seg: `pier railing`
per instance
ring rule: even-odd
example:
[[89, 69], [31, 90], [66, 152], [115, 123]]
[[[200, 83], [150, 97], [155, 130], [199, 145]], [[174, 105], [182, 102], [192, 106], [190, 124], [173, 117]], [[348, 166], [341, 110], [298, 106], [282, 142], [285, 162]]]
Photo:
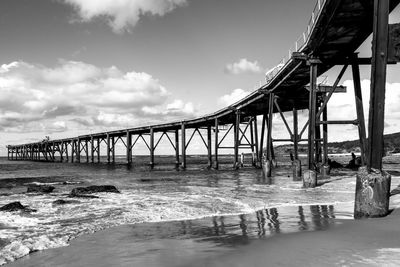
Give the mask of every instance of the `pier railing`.
[[309, 39], [315, 25], [327, 1], [328, 0], [318, 0], [314, 8], [306, 29], [298, 38], [293, 45], [288, 51], [288, 54], [266, 74], [266, 83], [268, 84], [280, 71], [285, 65], [285, 64], [289, 62], [292, 56], [293, 52], [299, 52], [303, 50]]

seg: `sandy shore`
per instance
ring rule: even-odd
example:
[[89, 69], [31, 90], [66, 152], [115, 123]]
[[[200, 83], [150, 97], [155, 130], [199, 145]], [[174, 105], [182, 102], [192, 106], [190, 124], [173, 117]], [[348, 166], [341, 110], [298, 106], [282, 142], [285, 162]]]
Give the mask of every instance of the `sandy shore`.
[[342, 221], [331, 228], [325, 231], [303, 232], [291, 234], [275, 236], [263, 241], [256, 241], [240, 250], [221, 257], [208, 259], [192, 266], [400, 266], [400, 210], [396, 210], [389, 216], [384, 218], [380, 218], [352, 221]]
[[[388, 217], [362, 220], [347, 220], [331, 218], [327, 219], [322, 230], [290, 233], [276, 233], [260, 239], [243, 236], [239, 233], [232, 235], [227, 235], [217, 240], [213, 229], [205, 226], [211, 223], [209, 219], [197, 220], [182, 227], [183, 222], [158, 223], [154, 224], [148, 223], [136, 225], [128, 225], [109, 229], [75, 239], [68, 247], [53, 249], [35, 253], [16, 261], [7, 266], [400, 266], [400, 210], [396, 209]], [[226, 221], [226, 227], [230, 232], [243, 231], [243, 228]], [[190, 230], [190, 237], [185, 229]]]

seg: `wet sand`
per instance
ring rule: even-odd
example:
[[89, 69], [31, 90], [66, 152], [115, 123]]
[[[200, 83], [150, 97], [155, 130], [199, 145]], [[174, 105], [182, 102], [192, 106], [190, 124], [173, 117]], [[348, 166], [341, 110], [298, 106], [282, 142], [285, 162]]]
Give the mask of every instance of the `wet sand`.
[[[339, 219], [326, 213], [318, 214], [306, 214], [301, 222], [309, 227], [304, 231], [286, 231], [284, 227], [284, 218], [274, 226], [273, 219], [269, 218], [265, 227], [269, 233], [261, 238], [255, 219], [230, 216], [225, 218], [223, 229], [219, 218], [211, 222], [209, 217], [201, 220], [160, 223], [148, 223], [116, 227], [72, 240], [70, 246], [34, 253], [7, 266], [400, 266], [400, 210], [395, 210], [388, 217], [362, 220]], [[322, 205], [319, 210], [325, 210]]]
[[240, 250], [218, 258], [212, 258], [195, 264], [192, 266], [400, 266], [400, 210], [395, 210], [391, 215], [385, 218], [380, 218], [352, 221], [342, 220], [340, 224], [336, 224], [328, 230], [323, 231], [305, 232], [275, 236], [263, 241], [256, 241]]

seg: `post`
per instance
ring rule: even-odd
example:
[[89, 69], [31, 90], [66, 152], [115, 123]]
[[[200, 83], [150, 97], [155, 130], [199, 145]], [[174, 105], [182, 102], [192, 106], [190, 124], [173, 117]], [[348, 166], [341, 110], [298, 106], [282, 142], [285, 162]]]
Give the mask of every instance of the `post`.
[[266, 148], [266, 157], [263, 161], [263, 172], [265, 177], [271, 177], [272, 171], [272, 142], [272, 131], [273, 115], [274, 101], [274, 97], [275, 97], [273, 93], [269, 93], [268, 114], [268, 121], [267, 125], [268, 127], [267, 131]]
[[150, 127], [150, 145], [149, 143], [150, 149], [150, 168], [153, 169], [154, 167], [154, 131], [153, 127]]
[[[330, 167], [328, 163], [328, 124], [323, 124], [323, 163], [321, 167], [321, 173], [323, 177], [330, 175]], [[327, 105], [326, 105], [323, 110], [323, 115], [322, 113], [323, 119], [323, 121], [328, 121], [328, 114]], [[326, 95], [326, 93], [324, 96], [325, 99]]]
[[[62, 140], [61, 144], [60, 153], [60, 162], [63, 162], [64, 158], [63, 160], [64, 148], [64, 143]], [[33, 159], [33, 146], [31, 146], [31, 154], [32, 152], [31, 156], [31, 159]]]
[[85, 142], [86, 152], [86, 162], [89, 163], [89, 150], [88, 141], [86, 138]]
[[218, 138], [219, 124], [217, 117], [215, 120], [215, 141], [214, 139], [215, 143], [215, 156], [214, 154], [215, 158], [215, 169], [217, 169], [217, 171], [219, 167], [218, 156], [218, 152], [219, 142]]
[[[76, 152], [75, 141], [74, 139], [71, 139], [71, 163], [74, 163], [75, 159]], [[47, 147], [46, 150], [47, 152]]]
[[[65, 148], [66, 160], [67, 164], [69, 162], [69, 158], [68, 147], [69, 143], [68, 140], [65, 144]], [[37, 155], [38, 153], [38, 157], [40, 160], [40, 147], [38, 144], [38, 151]]]
[[76, 147], [77, 145], [76, 152], [76, 162], [79, 163], [80, 163], [80, 159], [81, 145], [81, 141], [79, 137], [77, 140]]
[[298, 113], [296, 108], [293, 108], [293, 133], [294, 153], [294, 159], [292, 163], [293, 175], [293, 181], [300, 181], [302, 175], [301, 162], [298, 157], [298, 145], [299, 141], [298, 128]]
[[240, 110], [236, 110], [236, 117], [234, 131], [234, 163], [233, 167], [234, 169], [238, 169], [240, 164], [239, 163], [239, 146], [240, 138], [239, 140], [240, 126]]
[[128, 129], [126, 132], [126, 150], [127, 148], [126, 153], [127, 163], [130, 164], [132, 163], [132, 136]]
[[94, 146], [94, 139], [92, 135], [91, 136], [91, 162], [94, 163], [94, 149], [95, 151]]
[[182, 169], [186, 169], [186, 139], [185, 124], [186, 123], [182, 122], [181, 127], [181, 150], [182, 148], [181, 155], [182, 153], [181, 167]]
[[317, 183], [317, 175], [315, 165], [315, 141], [316, 119], [316, 103], [317, 99], [316, 98], [317, 76], [318, 66], [319, 60], [315, 59], [309, 59], [310, 69], [310, 81], [309, 104], [309, 116], [308, 139], [308, 168], [309, 170], [304, 173], [303, 180], [303, 186], [306, 188], [310, 187], [312, 188], [316, 187]]
[[358, 128], [360, 144], [361, 156], [361, 161], [362, 165], [366, 165], [366, 158], [367, 144], [364, 113], [363, 107], [362, 92], [359, 67], [357, 59], [358, 59], [358, 55], [354, 54], [352, 65], [352, 70], [354, 86], [355, 101], [356, 107], [357, 116], [358, 124]]
[[255, 116], [253, 117], [254, 129], [255, 147], [255, 159], [256, 161], [255, 166], [258, 166], [260, 161], [259, 153], [258, 132], [258, 127], [257, 116]]
[[101, 150], [100, 152], [101, 142], [100, 137], [98, 137], [97, 140], [97, 159], [99, 164], [101, 161]]
[[110, 135], [108, 132], [106, 136], [107, 140], [107, 163], [109, 164], [111, 161], [110, 148], [111, 150], [111, 140]]
[[266, 119], [266, 115], [264, 114], [262, 118], [262, 125], [260, 141], [259, 148], [259, 159], [261, 160], [263, 157], [263, 151], [264, 139], [265, 133]]
[[114, 135], [111, 139], [112, 143], [111, 149], [113, 150], [111, 150], [112, 156], [112, 163], [115, 163], [115, 139]]
[[208, 167], [209, 169], [212, 168], [212, 146], [211, 131], [211, 127], [209, 124], [207, 127], [207, 143], [208, 159]]
[[368, 156], [367, 167], [361, 167], [357, 175], [355, 204], [354, 209], [354, 215], [355, 219], [367, 217], [377, 217], [386, 216], [389, 212], [389, 204], [391, 175], [382, 170], [382, 161], [384, 146], [384, 138], [383, 140], [384, 126], [385, 92], [388, 45], [388, 32], [389, 0], [374, 0], [374, 13], [373, 30], [372, 53], [371, 85], [370, 98], [369, 121], [369, 133], [367, 154]]
[[179, 156], [179, 131], [177, 128], [175, 131], [175, 168], [178, 169], [179, 169], [179, 163], [180, 165]]

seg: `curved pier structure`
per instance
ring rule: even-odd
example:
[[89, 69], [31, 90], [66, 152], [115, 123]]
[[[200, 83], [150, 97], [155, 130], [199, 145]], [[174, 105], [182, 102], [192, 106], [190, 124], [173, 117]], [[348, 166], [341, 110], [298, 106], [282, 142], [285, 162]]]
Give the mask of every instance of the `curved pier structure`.
[[[267, 160], [273, 160], [273, 141], [289, 141], [294, 143], [294, 156], [297, 160], [297, 144], [303, 140], [309, 143], [309, 169], [315, 169], [327, 163], [327, 137], [329, 124], [358, 124], [363, 163], [366, 158], [365, 152], [367, 148], [359, 72], [359, 64], [373, 64], [373, 58], [358, 58], [355, 52], [358, 48], [374, 30], [374, 19], [379, 11], [375, 5], [380, 2], [387, 2], [387, 12], [391, 11], [399, 4], [400, 0], [318, 0], [305, 31], [295, 43], [285, 59], [272, 71], [268, 73], [266, 83], [245, 98], [230, 106], [211, 114], [195, 119], [79, 136], [71, 138], [8, 146], [8, 159], [13, 160], [39, 160], [54, 161], [56, 157], [62, 161], [82, 161], [93, 162], [100, 161], [100, 146], [103, 141], [107, 146], [106, 154], [109, 162], [115, 161], [115, 144], [122, 141], [126, 148], [126, 162], [132, 163], [132, 152], [138, 140], [143, 139], [148, 148], [150, 156], [149, 165], [154, 166], [154, 154], [158, 144], [162, 138], [167, 138], [176, 152], [176, 166], [186, 168], [186, 150], [194, 134], [199, 134], [208, 152], [208, 166], [218, 168], [218, 150], [229, 148], [234, 150], [233, 167], [240, 166], [239, 149], [249, 149], [253, 152], [255, 165], [260, 163], [264, 147], [267, 146], [266, 155]], [[328, 121], [326, 106], [332, 94], [346, 89], [338, 85], [348, 65], [352, 68], [354, 81], [357, 111], [354, 120], [342, 121]], [[280, 113], [291, 138], [286, 140], [272, 140], [272, 133], [273, 113]], [[336, 65], [343, 66], [333, 86], [317, 85], [317, 77]], [[297, 110], [309, 109], [309, 122], [300, 129], [297, 122]], [[225, 138], [230, 132], [234, 137], [234, 147], [221, 146]], [[293, 125], [288, 125], [284, 112], [293, 112]], [[263, 116], [262, 125], [257, 125], [257, 116]], [[227, 130], [222, 136], [221, 127]], [[308, 127], [308, 136], [303, 136]], [[257, 128], [261, 127], [261, 136]]]

